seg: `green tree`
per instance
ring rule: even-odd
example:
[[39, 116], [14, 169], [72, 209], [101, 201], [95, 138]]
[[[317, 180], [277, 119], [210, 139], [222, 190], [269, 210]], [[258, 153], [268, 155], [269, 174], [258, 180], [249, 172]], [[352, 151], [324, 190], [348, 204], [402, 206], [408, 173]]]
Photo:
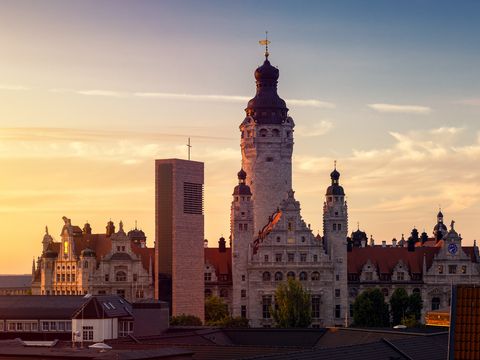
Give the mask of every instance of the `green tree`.
[[418, 323], [421, 317], [421, 313], [423, 306], [423, 301], [419, 292], [414, 292], [409, 298], [409, 307], [408, 311], [409, 315], [413, 315], [415, 319]]
[[311, 315], [311, 297], [309, 292], [303, 289], [302, 284], [298, 281], [290, 278], [285, 282], [279, 284], [275, 292], [275, 308], [271, 309], [272, 316], [277, 326], [281, 328], [305, 328], [310, 326], [312, 320]]
[[193, 315], [181, 314], [177, 316], [173, 316], [170, 321], [170, 325], [175, 326], [199, 326], [203, 325], [201, 319]]
[[239, 317], [234, 317], [228, 316], [223, 319], [211, 325], [213, 325], [218, 326], [226, 328], [248, 328], [249, 326], [249, 320], [245, 318]]
[[392, 321], [393, 325], [399, 325], [404, 319], [408, 314], [409, 302], [409, 296], [404, 288], [397, 288], [392, 294], [390, 300], [390, 309], [392, 317]]
[[205, 299], [205, 321], [207, 325], [217, 325], [222, 321], [229, 316], [228, 308], [224, 301], [220, 297], [216, 296], [210, 296]]
[[377, 287], [373, 289], [368, 289], [362, 292], [355, 300], [353, 305], [354, 315], [354, 324], [357, 326], [378, 327], [389, 326], [389, 313], [388, 306], [385, 302], [384, 295]]
[[393, 325], [404, 324], [405, 326], [407, 322], [409, 327], [415, 326], [421, 318], [421, 313], [423, 306], [423, 302], [420, 293], [414, 293], [408, 297], [406, 290], [402, 288], [397, 288], [393, 293], [391, 297], [390, 302], [392, 318]]

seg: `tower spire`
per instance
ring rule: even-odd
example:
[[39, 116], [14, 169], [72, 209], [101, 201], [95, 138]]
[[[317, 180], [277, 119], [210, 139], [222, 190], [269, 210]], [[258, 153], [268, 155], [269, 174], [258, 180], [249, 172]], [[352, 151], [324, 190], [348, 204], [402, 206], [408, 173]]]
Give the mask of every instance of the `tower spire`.
[[265, 39], [260, 40], [259, 43], [260, 45], [264, 45], [265, 47], [265, 52], [264, 54], [266, 59], [268, 59], [269, 54], [268, 50], [268, 46], [270, 43], [270, 41], [268, 39], [268, 31], [265, 31]]

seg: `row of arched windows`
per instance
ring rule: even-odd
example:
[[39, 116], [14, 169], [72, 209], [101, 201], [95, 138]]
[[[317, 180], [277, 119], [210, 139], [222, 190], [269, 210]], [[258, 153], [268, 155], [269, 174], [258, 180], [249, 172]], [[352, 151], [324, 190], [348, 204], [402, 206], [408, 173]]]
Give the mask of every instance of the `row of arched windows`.
[[[314, 281], [318, 281], [320, 278], [320, 273], [317, 271], [313, 271], [310, 276], [310, 280]], [[303, 271], [298, 274], [299, 281], [306, 281], [308, 280], [308, 276], [307, 272]], [[271, 273], [267, 271], [263, 272], [262, 277], [263, 281], [271, 281], [272, 279]], [[284, 278], [284, 274], [281, 272], [275, 272], [274, 275], [274, 280], [277, 281], [282, 281]], [[296, 273], [292, 271], [288, 271], [286, 275], [287, 280], [288, 279], [290, 278], [295, 279], [296, 277]]]

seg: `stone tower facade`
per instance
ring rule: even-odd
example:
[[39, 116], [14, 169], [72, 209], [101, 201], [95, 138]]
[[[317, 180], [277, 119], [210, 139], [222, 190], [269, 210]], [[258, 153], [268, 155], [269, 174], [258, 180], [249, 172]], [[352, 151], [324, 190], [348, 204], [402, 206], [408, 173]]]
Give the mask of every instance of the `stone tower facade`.
[[348, 223], [348, 210], [343, 187], [339, 183], [340, 174], [335, 168], [331, 174], [331, 185], [327, 188], [323, 214], [324, 242], [327, 248], [327, 252], [333, 264], [334, 276], [333, 308], [335, 325], [347, 325], [348, 309], [347, 295], [348, 291], [347, 284], [348, 277], [347, 266], [347, 245]]
[[277, 83], [279, 76], [279, 70], [271, 65], [268, 59], [268, 52], [262, 66], [256, 69], [255, 73], [256, 85], [256, 96], [249, 101], [246, 110], [246, 117], [240, 126], [241, 138], [242, 167], [247, 173], [246, 184], [252, 189], [254, 204], [254, 227], [256, 234], [276, 209], [283, 199], [287, 198], [287, 192], [292, 189], [292, 167], [293, 133], [294, 123], [292, 118], [288, 116], [288, 109], [285, 102], [277, 93]]
[[232, 295], [232, 312], [234, 316], [248, 317], [247, 308], [248, 310], [248, 286], [249, 282], [248, 273], [248, 260], [250, 244], [254, 236], [253, 219], [253, 207], [252, 194], [249, 186], [245, 184], [247, 175], [243, 168], [238, 174], [239, 184], [234, 188], [233, 197], [231, 208], [231, 236], [232, 258], [234, 265], [232, 268], [232, 280], [234, 291]]

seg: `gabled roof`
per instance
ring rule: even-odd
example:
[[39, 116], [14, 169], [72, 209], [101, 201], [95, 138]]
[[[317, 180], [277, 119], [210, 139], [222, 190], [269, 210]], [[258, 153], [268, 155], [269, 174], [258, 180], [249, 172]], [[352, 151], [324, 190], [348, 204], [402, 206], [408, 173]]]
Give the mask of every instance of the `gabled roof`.
[[416, 248], [414, 252], [409, 252], [407, 247], [393, 247], [371, 246], [363, 248], [353, 248], [352, 251], [348, 253], [348, 273], [355, 273], [360, 274], [365, 263], [370, 260], [377, 269], [380, 274], [391, 274], [393, 270], [400, 260], [408, 266], [410, 273], [414, 273], [421, 274], [423, 269], [423, 259], [425, 254], [427, 264], [427, 268], [431, 266], [434, 256], [440, 249], [433, 247], [424, 247]]
[[226, 248], [224, 252], [220, 252], [218, 248], [204, 248], [204, 256], [205, 262], [211, 264], [215, 269], [217, 277], [220, 275], [228, 275], [230, 280], [232, 273], [232, 261], [231, 248]]
[[[432, 266], [434, 257], [440, 250], [441, 246], [422, 246], [416, 247], [414, 251], [408, 251], [408, 247], [393, 247], [369, 246], [362, 248], [352, 248], [352, 251], [348, 253], [348, 273], [355, 273], [360, 274], [364, 265], [369, 259], [380, 274], [391, 274], [397, 264], [401, 261], [408, 266], [409, 272], [413, 274], [423, 274], [423, 259], [425, 255], [427, 270]], [[471, 261], [476, 263], [475, 248], [471, 247], [462, 246], [462, 250], [470, 257]]]
[[78, 319], [82, 318], [85, 319], [100, 319], [107, 318], [132, 317], [132, 307], [130, 303], [118, 295], [105, 295], [103, 296], [93, 296], [87, 299], [83, 306], [76, 310], [72, 317]]

